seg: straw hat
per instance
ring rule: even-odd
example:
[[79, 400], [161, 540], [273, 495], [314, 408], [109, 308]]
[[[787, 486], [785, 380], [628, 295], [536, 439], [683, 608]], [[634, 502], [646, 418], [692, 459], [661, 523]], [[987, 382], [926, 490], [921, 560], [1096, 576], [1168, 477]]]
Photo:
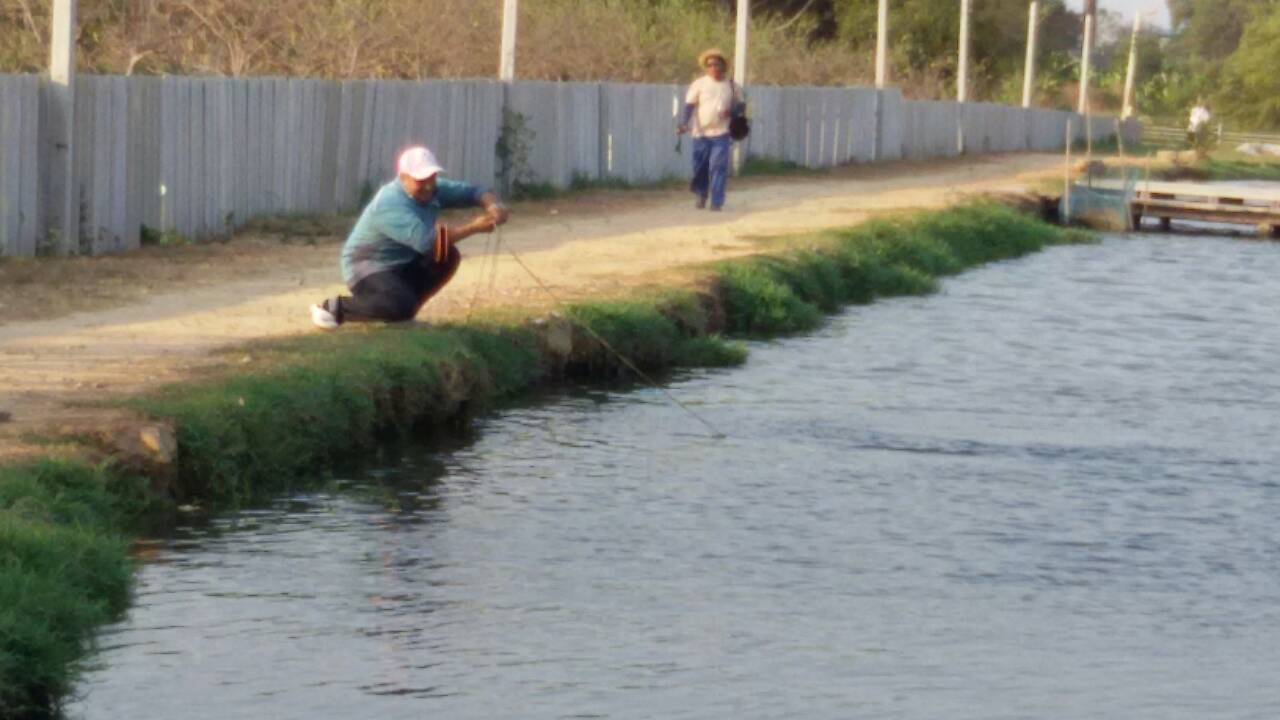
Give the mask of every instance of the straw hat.
[[727, 67], [728, 63], [728, 59], [724, 52], [717, 48], [711, 48], [702, 52], [698, 58], [698, 63], [699, 67], [706, 67], [707, 61], [717, 56]]

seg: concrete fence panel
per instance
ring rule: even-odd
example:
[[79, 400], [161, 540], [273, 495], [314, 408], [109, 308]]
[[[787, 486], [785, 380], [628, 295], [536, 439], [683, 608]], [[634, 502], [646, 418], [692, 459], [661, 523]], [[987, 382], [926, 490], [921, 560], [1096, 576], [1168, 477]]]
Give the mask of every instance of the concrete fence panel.
[[[450, 176], [490, 187], [499, 179], [498, 141], [516, 141], [528, 180], [564, 188], [578, 178], [645, 183], [689, 175], [690, 140], [677, 144], [674, 131], [686, 87], [669, 85], [467, 81], [332, 81], [274, 78], [113, 77], [83, 75], [77, 79], [75, 184], [82, 221], [78, 249], [89, 254], [137, 248], [143, 228], [195, 237], [217, 236], [254, 217], [276, 213], [353, 211], [372, 190], [395, 175], [394, 158], [407, 145], [420, 142], [433, 148]], [[1073, 113], [976, 103], [905, 101], [898, 90], [759, 86], [746, 89], [753, 134], [743, 146], [748, 156], [782, 160], [812, 168], [903, 158], [919, 160], [957, 156], [962, 131], [967, 153], [1061, 150], [1069, 120], [1075, 140], [1107, 141], [1119, 130], [1136, 142], [1140, 126], [1097, 115], [1086, 123]], [[44, 196], [51, 170], [45, 166], [43, 81], [37, 76], [0, 75], [0, 255], [36, 255], [52, 201]]]
[[77, 106], [74, 141], [78, 145], [75, 160], [75, 181], [79, 189], [80, 232], [79, 247], [85, 254], [101, 254], [132, 249], [138, 247], [140, 222], [136, 201], [131, 203], [130, 168], [134, 160], [130, 153], [131, 137], [130, 86], [125, 78], [82, 76], [76, 80]]
[[36, 253], [44, 232], [44, 219], [39, 199], [42, 174], [40, 146], [40, 81], [35, 75], [0, 75], [0, 256], [30, 256]]
[[961, 149], [965, 155], [987, 153], [991, 135], [989, 106], [983, 103], [965, 103], [960, 106], [961, 140]]
[[903, 148], [904, 157], [919, 160], [952, 157], [958, 154], [957, 135], [960, 121], [961, 107], [955, 103], [936, 101], [906, 101], [904, 107], [906, 120]]
[[687, 138], [677, 145], [675, 133], [679, 112], [683, 104], [683, 88], [670, 85], [638, 85], [604, 84], [600, 89], [602, 111], [600, 125], [602, 129], [600, 142], [603, 176], [638, 183], [652, 182], [687, 175], [692, 144]]
[[906, 104], [900, 91], [895, 88], [878, 91], [879, 112], [876, 161], [891, 161], [904, 157], [908, 127]]
[[845, 125], [849, 150], [847, 156], [842, 162], [856, 162], [863, 163], [877, 161], [878, 157], [878, 143], [877, 133], [881, 128], [878, 121], [879, 107], [883, 94], [871, 88], [852, 88], [841, 91], [851, 100], [850, 114]]
[[[599, 179], [601, 171], [600, 129], [601, 125], [601, 85], [592, 83], [521, 82], [512, 84], [507, 91], [507, 109], [518, 116], [518, 122], [526, 134], [524, 138], [511, 138], [526, 145], [531, 181], [549, 183], [557, 187], [566, 187], [576, 178], [591, 180]], [[515, 128], [507, 127], [508, 134]]]
[[769, 86], [747, 88], [747, 109], [751, 124], [751, 133], [746, 144], [748, 156], [766, 158], [782, 158], [783, 131], [780, 124], [781, 96], [780, 88]]

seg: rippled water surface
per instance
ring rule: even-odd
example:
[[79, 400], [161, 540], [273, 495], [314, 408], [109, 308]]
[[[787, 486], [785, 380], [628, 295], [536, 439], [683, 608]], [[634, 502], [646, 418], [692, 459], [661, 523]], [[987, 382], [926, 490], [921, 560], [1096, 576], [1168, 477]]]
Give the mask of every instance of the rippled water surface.
[[500, 413], [484, 421], [474, 443], [443, 452], [420, 452], [349, 482], [349, 491], [298, 497], [187, 529], [156, 545], [128, 620], [110, 629], [68, 715], [79, 718], [1264, 718], [1280, 716], [1280, 244], [1224, 239], [1144, 236], [1052, 250], [950, 279], [941, 294], [853, 309], [815, 335], [755, 346], [746, 368], [681, 377], [671, 388], [730, 436], [715, 442], [653, 390], [587, 392]]

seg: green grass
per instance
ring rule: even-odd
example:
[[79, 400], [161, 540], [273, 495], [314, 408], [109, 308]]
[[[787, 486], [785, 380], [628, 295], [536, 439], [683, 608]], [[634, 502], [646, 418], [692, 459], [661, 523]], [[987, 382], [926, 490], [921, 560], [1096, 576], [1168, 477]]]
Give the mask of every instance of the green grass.
[[934, 291], [939, 278], [980, 263], [1021, 255], [1054, 243], [1080, 241], [1088, 236], [1057, 229], [995, 203], [979, 203], [950, 210], [879, 220], [848, 229], [779, 241], [760, 255], [707, 266], [699, 289], [674, 289], [567, 306], [556, 317], [540, 322], [486, 320], [436, 326], [361, 327], [258, 344], [235, 354], [252, 360], [206, 380], [171, 386], [127, 403], [139, 412], [174, 423], [181, 453], [170, 495], [157, 498], [146, 481], [109, 468], [65, 463], [38, 463], [0, 470], [0, 718], [19, 717], [28, 709], [48, 706], [66, 693], [90, 642], [92, 629], [118, 614], [127, 600], [130, 565], [124, 539], [151, 507], [188, 501], [216, 509], [323, 482], [328, 471], [362, 456], [385, 440], [433, 434], [497, 402], [559, 379], [606, 379], [629, 373], [618, 352], [648, 375], [679, 367], [731, 366], [745, 361], [745, 346], [720, 336], [761, 337], [810, 330], [843, 305]]
[[122, 613], [128, 601], [132, 564], [127, 555], [126, 534], [143, 506], [140, 480], [75, 463], [47, 461], [0, 468], [0, 717], [38, 716], [69, 691], [81, 660], [90, 646], [94, 629]]
[[600, 191], [643, 191], [675, 189], [684, 186], [688, 182], [677, 177], [671, 177], [643, 182], [631, 182], [618, 177], [608, 177], [593, 179], [583, 175], [575, 174], [567, 187], [560, 188], [546, 182], [517, 182], [512, 184], [510, 199], [514, 201], [525, 201], [542, 202], [564, 198], [579, 194]]
[[981, 263], [1022, 255], [1039, 249], [1048, 244], [1079, 241], [1086, 236], [1063, 231], [999, 205], [984, 202], [937, 213], [922, 214], [893, 220], [877, 220], [852, 228], [815, 237], [808, 248], [723, 263], [716, 268], [716, 277], [721, 286], [731, 334], [765, 336], [809, 330], [818, 325], [824, 315], [850, 303], [867, 303], [882, 297], [925, 294], [936, 289], [937, 279]]
[[1190, 165], [1174, 165], [1170, 167], [1163, 167], [1153, 171], [1153, 176], [1162, 180], [1226, 181], [1235, 180], [1259, 180], [1280, 182], [1280, 158], [1248, 156], [1231, 150], [1219, 149]]
[[818, 170], [807, 168], [793, 161], [762, 157], [749, 157], [743, 162], [739, 175], [743, 177], [758, 176], [814, 175], [826, 174], [828, 170]]
[[1214, 180], [1257, 180], [1280, 181], [1280, 161], [1274, 160], [1235, 158], [1221, 158], [1212, 156], [1198, 166], [1204, 173], [1205, 179]]

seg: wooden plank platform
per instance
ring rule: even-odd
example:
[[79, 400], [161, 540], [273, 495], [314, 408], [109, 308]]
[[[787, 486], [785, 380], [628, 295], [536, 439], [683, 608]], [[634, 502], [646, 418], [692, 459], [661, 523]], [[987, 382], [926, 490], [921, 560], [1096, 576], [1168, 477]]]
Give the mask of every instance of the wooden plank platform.
[[[1280, 185], [1274, 188], [1234, 186], [1219, 183], [1157, 182], [1138, 182], [1133, 186], [1129, 206], [1134, 228], [1140, 228], [1142, 217], [1155, 217], [1160, 219], [1162, 227], [1167, 229], [1171, 219], [1255, 226], [1274, 237], [1280, 238]], [[1090, 186], [1095, 189], [1121, 191], [1126, 189], [1125, 184], [1117, 181], [1096, 181]]]

